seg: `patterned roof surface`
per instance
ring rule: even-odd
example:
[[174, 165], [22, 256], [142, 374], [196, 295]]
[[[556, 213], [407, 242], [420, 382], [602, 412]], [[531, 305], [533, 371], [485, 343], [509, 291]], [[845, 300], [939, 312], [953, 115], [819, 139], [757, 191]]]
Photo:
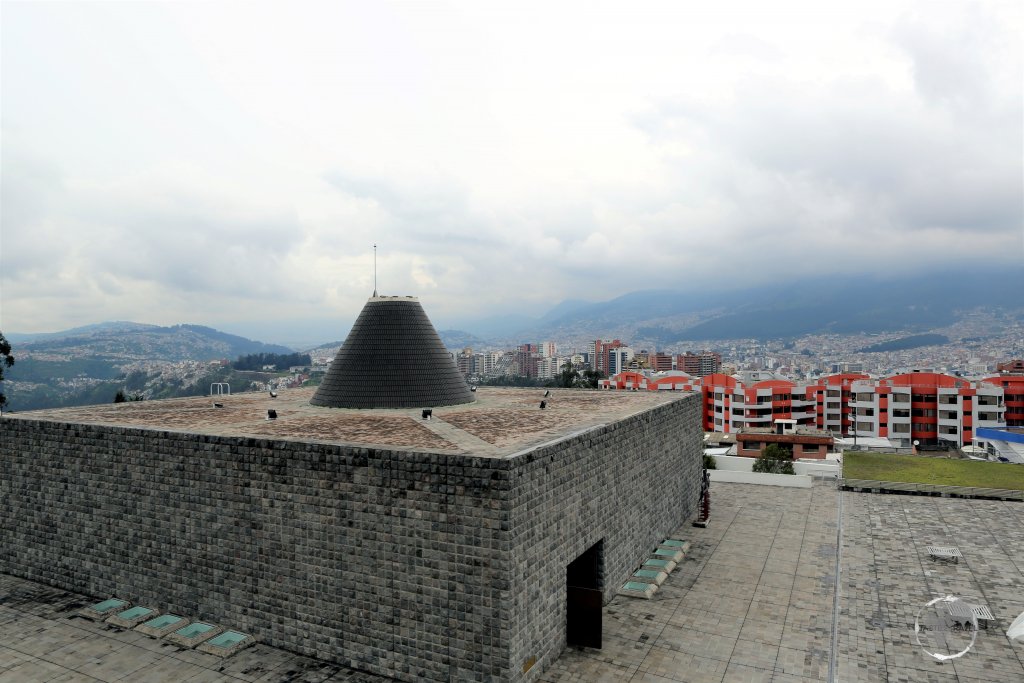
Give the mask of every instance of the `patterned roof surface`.
[[[275, 398], [265, 391], [50, 409], [4, 414], [3, 420], [30, 420], [156, 430], [177, 433], [335, 444], [499, 458], [583, 431], [615, 422], [676, 400], [687, 393], [671, 391], [639, 392], [557, 389], [531, 388], [480, 387], [473, 402], [434, 408], [431, 420], [423, 419], [421, 408], [389, 409], [347, 409], [327, 408], [311, 405], [314, 388], [282, 389]], [[276, 410], [277, 419], [267, 419], [269, 409]]]

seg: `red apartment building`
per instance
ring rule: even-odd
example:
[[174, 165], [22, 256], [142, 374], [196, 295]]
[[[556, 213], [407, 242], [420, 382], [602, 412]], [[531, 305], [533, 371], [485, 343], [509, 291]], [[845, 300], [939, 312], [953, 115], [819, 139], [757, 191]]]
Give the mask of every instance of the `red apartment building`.
[[1005, 415], [1005, 422], [1007, 427], [1024, 427], [1024, 374], [1002, 375], [988, 378], [983, 381], [1002, 388], [1004, 393]]
[[975, 381], [934, 372], [912, 372], [875, 380], [863, 380], [851, 383], [851, 399], [856, 435], [885, 437], [902, 446], [909, 446], [915, 442], [927, 445], [946, 443], [959, 446], [971, 443], [976, 428], [1005, 426], [1004, 394], [1001, 388], [986, 381]]
[[703, 399], [703, 429], [708, 432], [736, 433], [745, 428], [771, 428], [777, 419], [792, 420], [798, 428], [814, 428], [848, 436], [887, 438], [898, 446], [910, 446], [915, 441], [927, 445], [946, 443], [957, 445], [970, 444], [976, 427], [999, 427], [1009, 424], [1009, 419], [1024, 421], [1024, 376], [999, 376], [977, 381], [931, 372], [912, 372], [881, 379], [872, 379], [861, 373], [845, 373], [823, 377], [814, 382], [801, 384], [781, 379], [766, 380], [746, 385], [734, 377], [718, 373], [699, 378], [676, 371], [669, 373], [621, 372], [601, 383], [602, 388], [633, 390], [674, 390], [701, 391]]
[[1007, 373], [1024, 374], [1024, 360], [1016, 359], [1003, 363], [997, 364], [996, 372], [1003, 373]]

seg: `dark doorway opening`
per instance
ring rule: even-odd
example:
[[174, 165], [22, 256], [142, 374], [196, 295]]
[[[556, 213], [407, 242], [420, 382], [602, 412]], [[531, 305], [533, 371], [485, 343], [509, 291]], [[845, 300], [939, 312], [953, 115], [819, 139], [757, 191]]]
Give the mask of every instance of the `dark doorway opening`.
[[592, 546], [567, 566], [566, 571], [567, 599], [567, 621], [566, 626], [567, 644], [601, 649], [602, 643], [602, 619], [603, 597], [602, 593], [603, 575], [603, 539]]

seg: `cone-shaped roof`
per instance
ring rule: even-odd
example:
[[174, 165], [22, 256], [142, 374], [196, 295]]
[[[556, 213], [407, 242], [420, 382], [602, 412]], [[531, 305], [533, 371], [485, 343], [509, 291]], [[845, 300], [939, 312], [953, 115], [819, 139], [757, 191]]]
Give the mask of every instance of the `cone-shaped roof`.
[[410, 297], [386, 297], [374, 296], [368, 300], [310, 402], [312, 405], [342, 408], [408, 408], [441, 406], [473, 402], [474, 396], [417, 299]]

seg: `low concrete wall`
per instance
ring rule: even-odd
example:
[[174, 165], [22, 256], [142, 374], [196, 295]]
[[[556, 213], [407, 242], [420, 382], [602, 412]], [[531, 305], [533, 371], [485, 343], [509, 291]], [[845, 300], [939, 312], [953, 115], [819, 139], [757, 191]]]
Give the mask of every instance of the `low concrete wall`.
[[793, 475], [758, 473], [727, 470], [710, 470], [711, 480], [732, 483], [740, 483], [801, 488], [810, 488], [812, 484], [812, 477], [804, 475]]
[[794, 469], [797, 475], [807, 475], [813, 477], [821, 477], [837, 479], [842, 476], [842, 466], [834, 461], [819, 461], [817, 462], [794, 462]]
[[[810, 462], [794, 462], [794, 469], [797, 475], [807, 475], [813, 477], [820, 477], [839, 478], [841, 474], [841, 466], [836, 461], [822, 460]], [[718, 471], [741, 472], [751, 473], [755, 459], [741, 456], [713, 456]]]
[[715, 460], [717, 471], [726, 471], [751, 472], [754, 459], [745, 457], [735, 456], [712, 456]]

